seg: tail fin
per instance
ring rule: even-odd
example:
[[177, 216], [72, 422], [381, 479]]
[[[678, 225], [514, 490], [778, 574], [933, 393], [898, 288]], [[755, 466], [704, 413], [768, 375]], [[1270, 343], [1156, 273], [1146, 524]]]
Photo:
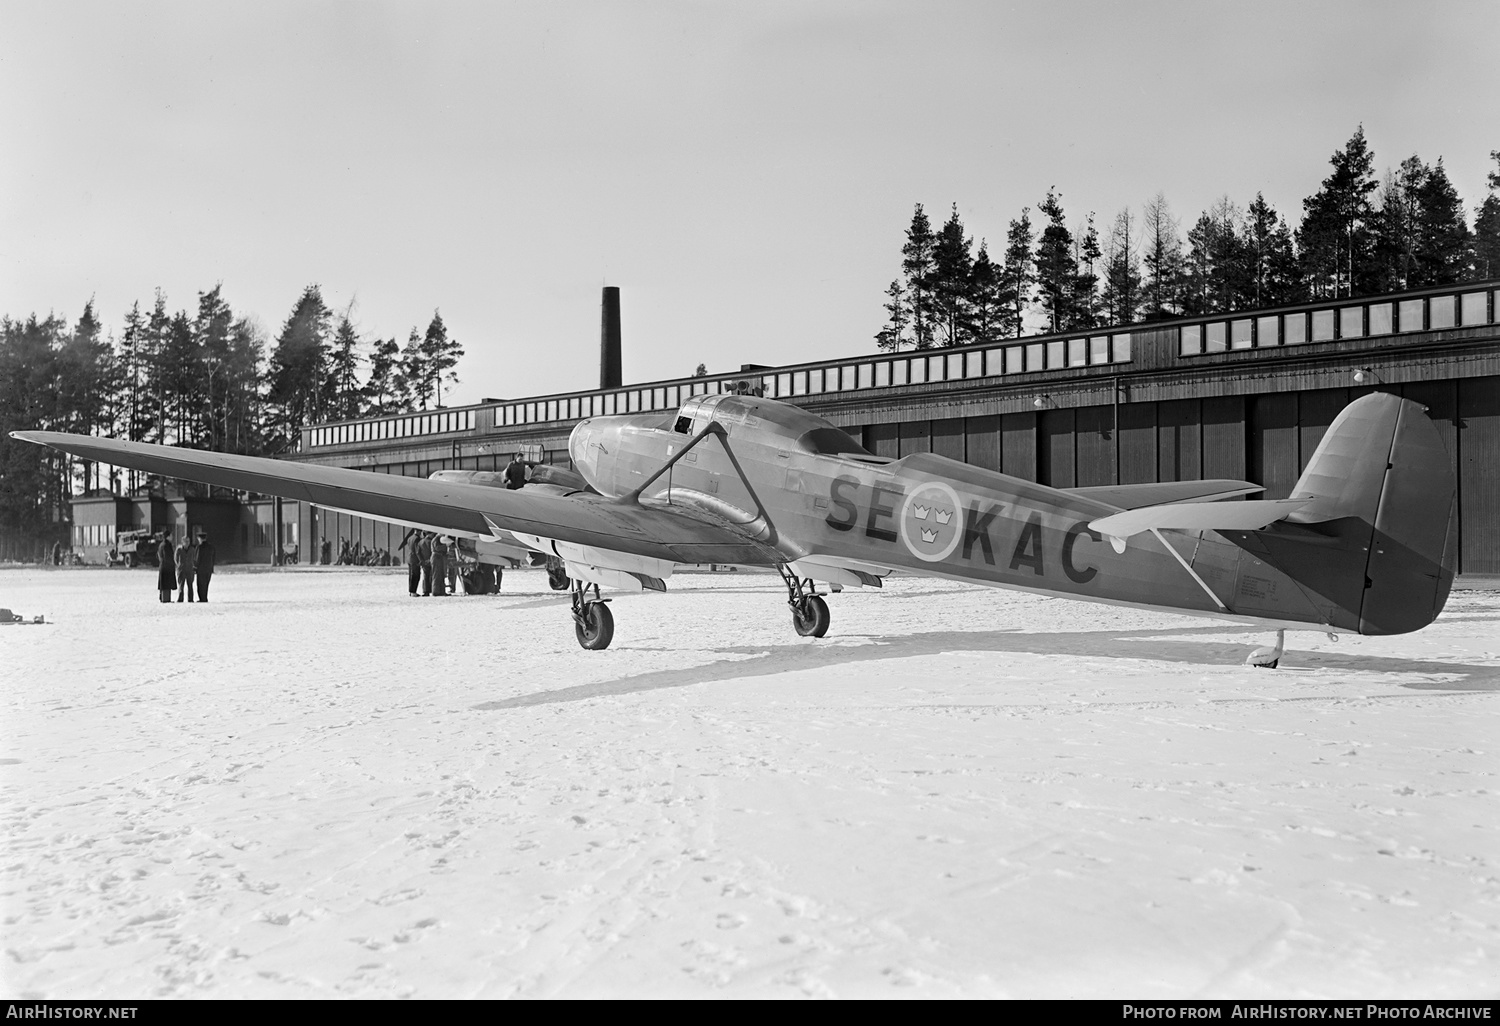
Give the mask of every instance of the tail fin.
[[1235, 542], [1269, 560], [1319, 598], [1333, 625], [1371, 635], [1407, 633], [1428, 625], [1441, 611], [1451, 587], [1456, 539], [1454, 519], [1456, 485], [1447, 450], [1423, 406], [1390, 394], [1376, 393], [1357, 399], [1336, 417], [1297, 484], [1290, 498], [1310, 500], [1283, 523], [1234, 537]]

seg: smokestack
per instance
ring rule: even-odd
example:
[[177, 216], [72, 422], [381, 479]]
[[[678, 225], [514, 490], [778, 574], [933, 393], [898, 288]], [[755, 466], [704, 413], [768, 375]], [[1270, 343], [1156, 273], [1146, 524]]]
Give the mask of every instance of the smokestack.
[[620, 306], [620, 291], [618, 287], [603, 287], [601, 323], [601, 344], [600, 389], [621, 387], [622, 383]]

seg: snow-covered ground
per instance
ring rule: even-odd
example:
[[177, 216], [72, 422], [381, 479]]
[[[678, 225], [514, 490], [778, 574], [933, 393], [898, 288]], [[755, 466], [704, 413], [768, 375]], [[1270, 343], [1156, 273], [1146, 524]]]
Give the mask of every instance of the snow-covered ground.
[[217, 574], [209, 605], [159, 605], [152, 570], [0, 571], [0, 604], [56, 623], [0, 628], [3, 988], [6, 997], [775, 996], [1493, 997], [1500, 992], [1500, 845], [1497, 829], [1500, 591], [1456, 591], [1439, 623], [1413, 636], [1365, 640], [1292, 633], [1281, 671], [1239, 666], [1248, 649], [1271, 638], [1234, 625], [910, 579], [833, 597], [830, 637], [798, 639], [773, 575], [678, 575], [669, 593], [616, 600], [616, 642], [602, 654], [577, 648], [566, 603], [538, 572], [508, 573], [502, 596], [411, 600], [398, 572], [318, 569]]

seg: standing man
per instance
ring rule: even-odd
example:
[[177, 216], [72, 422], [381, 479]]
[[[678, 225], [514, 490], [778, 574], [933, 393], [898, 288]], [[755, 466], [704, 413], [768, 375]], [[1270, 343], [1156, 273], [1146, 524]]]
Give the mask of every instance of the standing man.
[[525, 460], [523, 452], [518, 451], [503, 471], [505, 487], [510, 490], [522, 489], [530, 477], [530, 469]]
[[406, 540], [407, 555], [409, 596], [417, 598], [421, 575], [421, 563], [418, 551], [421, 536], [421, 532], [413, 531]]
[[179, 585], [177, 601], [181, 604], [185, 591], [187, 603], [194, 602], [194, 596], [197, 546], [192, 536], [188, 535], [179, 549], [177, 555], [177, 566]]
[[200, 530], [198, 537], [196, 572], [196, 579], [199, 602], [207, 602], [210, 580], [215, 568], [215, 562], [216, 552], [215, 548], [204, 532]]
[[449, 554], [449, 548], [444, 536], [435, 536], [432, 543], [431, 572], [433, 583], [433, 594], [438, 597], [444, 597], [446, 593], [447, 566]]
[[171, 594], [176, 582], [176, 570], [173, 546], [165, 533], [163, 533], [157, 551], [159, 564], [158, 579], [159, 602], [168, 603], [172, 601]]
[[422, 580], [422, 596], [426, 597], [432, 595], [432, 535], [424, 531], [417, 546], [418, 559], [421, 568]]

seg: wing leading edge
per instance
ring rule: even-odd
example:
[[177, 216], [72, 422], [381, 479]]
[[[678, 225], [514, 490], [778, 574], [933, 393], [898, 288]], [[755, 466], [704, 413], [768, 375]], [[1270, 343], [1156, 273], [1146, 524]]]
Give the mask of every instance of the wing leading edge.
[[54, 432], [17, 430], [12, 437], [105, 463], [218, 486], [276, 495], [373, 518], [484, 538], [493, 537], [493, 528], [682, 563], [735, 563], [767, 566], [784, 558], [773, 548], [680, 507], [620, 503], [589, 494], [561, 496], [418, 478]]

